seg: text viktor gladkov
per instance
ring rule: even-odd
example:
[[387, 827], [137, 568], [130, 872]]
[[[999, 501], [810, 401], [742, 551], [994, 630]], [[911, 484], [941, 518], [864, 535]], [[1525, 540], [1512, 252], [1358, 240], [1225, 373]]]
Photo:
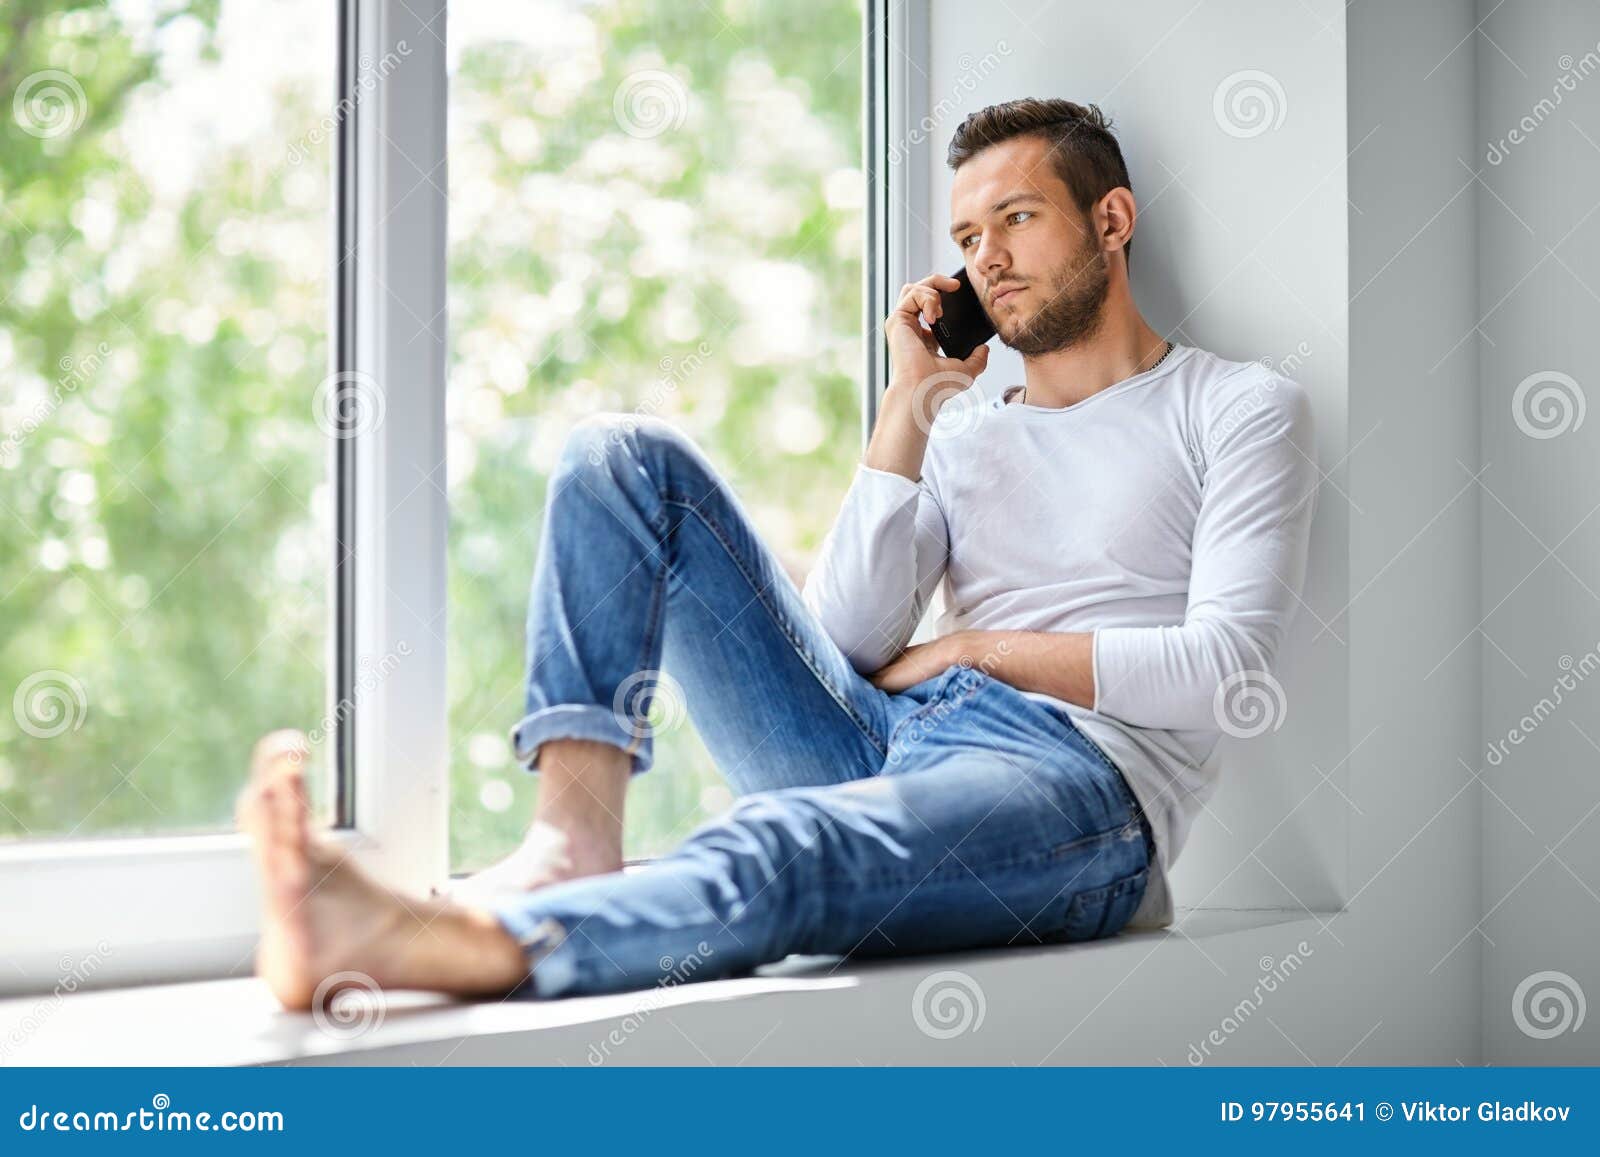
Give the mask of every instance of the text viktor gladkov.
[[1514, 1105], [1495, 1102], [1480, 1102], [1477, 1106], [1424, 1102], [1401, 1102], [1400, 1107], [1403, 1120], [1411, 1122], [1438, 1122], [1463, 1121], [1473, 1118], [1483, 1121], [1524, 1122], [1567, 1121], [1570, 1106], [1542, 1106], [1530, 1100]]

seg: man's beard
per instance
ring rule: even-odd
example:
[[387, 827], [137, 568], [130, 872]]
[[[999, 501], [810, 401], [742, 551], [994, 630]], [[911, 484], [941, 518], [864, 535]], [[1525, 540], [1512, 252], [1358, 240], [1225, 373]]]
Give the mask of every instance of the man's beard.
[[1024, 319], [1009, 339], [1001, 329], [1002, 342], [1026, 357], [1044, 355], [1084, 341], [1093, 336], [1103, 322], [1109, 279], [1105, 254], [1092, 240], [1081, 252], [1080, 260], [1075, 267], [1060, 271], [1048, 287], [1033, 286], [1034, 292], [1047, 294], [1046, 303], [1033, 315]]

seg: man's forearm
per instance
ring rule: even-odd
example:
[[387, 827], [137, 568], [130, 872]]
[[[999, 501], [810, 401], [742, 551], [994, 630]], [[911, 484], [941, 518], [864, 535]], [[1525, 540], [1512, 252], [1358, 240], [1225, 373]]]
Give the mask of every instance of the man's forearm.
[[1020, 690], [1039, 692], [1083, 707], [1094, 708], [1093, 632], [991, 631], [961, 631], [948, 636], [949, 662], [969, 665]]
[[919, 481], [928, 440], [927, 430], [918, 423], [915, 413], [914, 385], [896, 381], [885, 391], [863, 461], [867, 467], [901, 475], [913, 481]]

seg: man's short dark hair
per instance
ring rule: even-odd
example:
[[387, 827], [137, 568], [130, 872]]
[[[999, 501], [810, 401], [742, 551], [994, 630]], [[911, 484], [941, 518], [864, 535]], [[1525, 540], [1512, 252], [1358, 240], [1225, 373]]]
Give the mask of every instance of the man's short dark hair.
[[[1092, 206], [1114, 187], [1132, 188], [1127, 169], [1109, 119], [1094, 104], [1082, 105], [1067, 100], [1025, 98], [988, 106], [969, 115], [956, 130], [948, 148], [947, 163], [953, 171], [986, 148], [1021, 136], [1036, 136], [1047, 141], [1051, 162], [1081, 212], [1088, 219]], [[1131, 238], [1124, 248], [1124, 256], [1131, 261]]]

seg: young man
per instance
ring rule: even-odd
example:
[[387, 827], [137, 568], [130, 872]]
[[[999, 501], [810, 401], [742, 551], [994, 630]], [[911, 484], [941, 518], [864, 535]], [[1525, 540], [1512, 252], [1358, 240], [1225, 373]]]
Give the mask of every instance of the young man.
[[[527, 713], [512, 733], [516, 753], [541, 776], [537, 816], [523, 850], [448, 898], [402, 898], [363, 875], [309, 829], [295, 733], [278, 733], [259, 743], [240, 818], [254, 837], [266, 896], [259, 971], [288, 1007], [306, 1007], [329, 976], [356, 970], [389, 987], [553, 997], [733, 974], [790, 953], [875, 954], [1090, 939], [1173, 919], [1167, 872], [1217, 777], [1211, 755], [1238, 697], [1257, 695], [1283, 642], [1303, 580], [1318, 475], [1306, 392], [1264, 368], [1162, 340], [1133, 303], [1127, 261], [1137, 213], [1123, 157], [1099, 110], [1067, 102], [1019, 100], [972, 114], [951, 141], [953, 241], [1002, 341], [1025, 355], [1025, 383], [990, 397], [969, 387], [987, 363], [986, 345], [961, 362], [940, 356], [928, 330], [954, 280], [937, 274], [905, 288], [885, 325], [893, 372], [869, 446], [804, 594], [794, 587], [704, 456], [664, 422], [609, 415], [580, 424], [551, 483], [529, 615]], [[683, 687], [699, 732], [741, 800], [666, 857], [638, 871], [620, 872], [625, 788], [652, 763], [652, 739], [629, 695], [664, 666]], [[906, 647], [936, 588], [945, 604], [933, 641]]]

